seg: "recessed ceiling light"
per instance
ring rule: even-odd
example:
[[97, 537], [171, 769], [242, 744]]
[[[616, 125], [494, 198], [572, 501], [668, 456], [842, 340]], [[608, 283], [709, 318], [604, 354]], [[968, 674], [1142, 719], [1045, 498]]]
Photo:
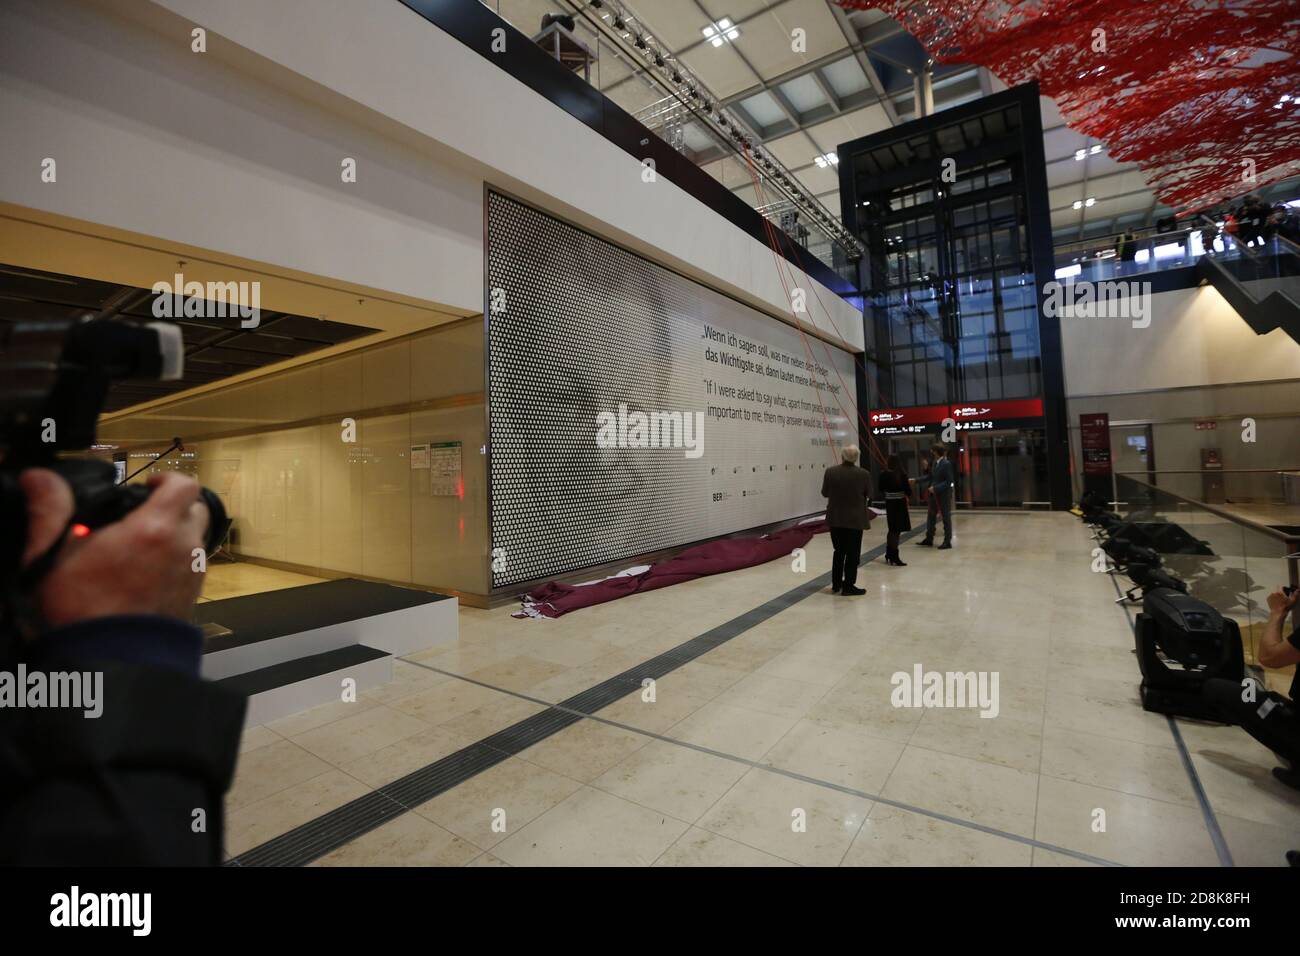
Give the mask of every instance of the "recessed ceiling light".
[[1086, 199], [1085, 204], [1086, 207], [1092, 207], [1096, 201], [1095, 197], [1090, 197]]
[[702, 28], [702, 35], [715, 47], [721, 47], [724, 42], [735, 41], [740, 36], [740, 31], [729, 18], [722, 18], [715, 24], [711, 23]]

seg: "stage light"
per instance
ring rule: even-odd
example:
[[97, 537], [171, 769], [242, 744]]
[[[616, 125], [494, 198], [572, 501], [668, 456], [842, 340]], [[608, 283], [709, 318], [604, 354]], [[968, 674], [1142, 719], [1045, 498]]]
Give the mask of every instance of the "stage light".
[[1219, 719], [1202, 697], [1202, 688], [1206, 680], [1220, 678], [1239, 683], [1245, 677], [1244, 654], [1238, 625], [1204, 602], [1173, 589], [1157, 588], [1147, 592], [1135, 626], [1135, 641], [1142, 678], [1140, 696], [1145, 710], [1171, 715], [1214, 720]]

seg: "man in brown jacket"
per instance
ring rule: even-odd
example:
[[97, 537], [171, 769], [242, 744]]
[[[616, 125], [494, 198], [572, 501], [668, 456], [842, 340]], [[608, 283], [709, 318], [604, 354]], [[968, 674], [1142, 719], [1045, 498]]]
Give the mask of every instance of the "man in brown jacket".
[[824, 472], [821, 494], [828, 499], [827, 516], [834, 551], [832, 566], [832, 592], [847, 596], [865, 594], [864, 590], [855, 586], [860, 557], [863, 531], [871, 526], [868, 505], [870, 494], [870, 473], [858, 466], [859, 448], [851, 445], [841, 448], [842, 464], [828, 468]]

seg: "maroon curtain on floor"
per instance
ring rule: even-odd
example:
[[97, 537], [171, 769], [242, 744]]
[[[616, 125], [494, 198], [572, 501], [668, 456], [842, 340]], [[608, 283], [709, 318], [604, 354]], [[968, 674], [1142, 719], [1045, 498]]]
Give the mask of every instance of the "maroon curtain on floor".
[[704, 576], [756, 566], [790, 554], [797, 548], [805, 547], [815, 534], [829, 529], [824, 520], [797, 525], [765, 536], [722, 539], [693, 547], [672, 558], [656, 564], [640, 574], [611, 578], [592, 584], [575, 586], [552, 581], [532, 591], [524, 603], [532, 612], [551, 618], [633, 594], [669, 586]]

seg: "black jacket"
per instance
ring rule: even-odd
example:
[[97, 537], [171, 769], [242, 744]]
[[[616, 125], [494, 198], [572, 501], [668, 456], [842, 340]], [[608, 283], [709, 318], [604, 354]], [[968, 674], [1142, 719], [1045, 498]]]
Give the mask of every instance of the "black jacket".
[[[247, 700], [198, 678], [202, 636], [194, 626], [167, 617], [109, 617], [54, 630], [23, 650], [25, 672], [103, 674], [95, 718], [84, 709], [0, 706], [0, 863], [27, 865], [217, 865], [222, 861], [223, 797], [233, 775]], [[0, 671], [17, 676], [19, 660], [0, 663]]]
[[842, 464], [828, 468], [824, 472], [821, 494], [828, 498], [826, 522], [834, 528], [866, 529], [870, 527], [870, 518], [867, 508], [871, 485], [870, 472], [856, 465]]

